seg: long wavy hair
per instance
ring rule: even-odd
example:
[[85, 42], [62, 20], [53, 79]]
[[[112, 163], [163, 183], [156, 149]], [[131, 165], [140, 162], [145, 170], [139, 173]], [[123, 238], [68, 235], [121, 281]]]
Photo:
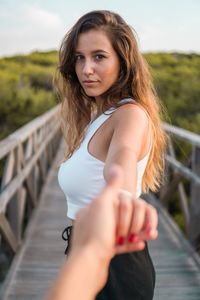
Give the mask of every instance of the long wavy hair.
[[148, 66], [138, 48], [134, 30], [117, 14], [106, 10], [90, 12], [82, 16], [65, 36], [61, 44], [59, 55], [59, 65], [54, 79], [54, 83], [61, 100], [61, 126], [67, 145], [65, 159], [69, 158], [79, 146], [84, 136], [85, 130], [88, 124], [91, 120], [91, 114], [96, 110], [95, 98], [87, 96], [80, 84], [75, 71], [75, 53], [79, 35], [93, 29], [105, 32], [118, 56], [120, 63], [120, 67], [118, 79], [104, 95], [105, 101], [102, 101], [101, 106], [97, 110], [102, 113], [111, 107], [119, 107], [118, 101], [123, 98], [130, 97], [134, 99], [148, 114], [153, 134], [153, 141], [149, 159], [143, 178], [142, 187], [144, 193], [149, 190], [156, 191], [162, 181], [162, 177], [164, 166], [164, 153], [166, 142], [166, 137], [161, 125], [161, 106], [155, 92], [152, 82]]

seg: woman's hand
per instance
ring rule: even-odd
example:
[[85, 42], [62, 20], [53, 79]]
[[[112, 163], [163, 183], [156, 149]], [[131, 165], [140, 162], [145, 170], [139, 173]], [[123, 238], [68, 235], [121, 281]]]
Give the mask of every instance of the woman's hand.
[[146, 202], [140, 198], [135, 200], [131, 195], [127, 193], [122, 191], [119, 197], [119, 202], [117, 222], [116, 237], [116, 245], [115, 249], [116, 253], [132, 252], [133, 251], [142, 250], [145, 246], [145, 240], [153, 240], [157, 238], [158, 232], [157, 233], [158, 218], [156, 209]]

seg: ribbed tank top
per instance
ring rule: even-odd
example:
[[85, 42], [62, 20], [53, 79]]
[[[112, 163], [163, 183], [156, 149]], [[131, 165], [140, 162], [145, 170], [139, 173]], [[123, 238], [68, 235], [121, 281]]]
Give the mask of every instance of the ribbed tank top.
[[[65, 195], [67, 202], [68, 209], [67, 210], [67, 216], [71, 219], [75, 219], [76, 214], [80, 208], [82, 208], [89, 204], [100, 192], [103, 188], [105, 186], [106, 182], [103, 175], [103, 171], [105, 164], [104, 162], [99, 160], [93, 156], [88, 152], [88, 145], [91, 139], [100, 126], [109, 118], [116, 109], [114, 108], [110, 108], [94, 120], [90, 122], [88, 126], [83, 140], [78, 149], [76, 149], [72, 156], [67, 160], [61, 164], [58, 173], [58, 180], [59, 184]], [[143, 159], [137, 162], [137, 172], [136, 193], [136, 197], [140, 197], [142, 190], [142, 179], [147, 163], [150, 151], [150, 149]], [[127, 99], [123, 99], [119, 102], [133, 102], [133, 100], [128, 98]]]

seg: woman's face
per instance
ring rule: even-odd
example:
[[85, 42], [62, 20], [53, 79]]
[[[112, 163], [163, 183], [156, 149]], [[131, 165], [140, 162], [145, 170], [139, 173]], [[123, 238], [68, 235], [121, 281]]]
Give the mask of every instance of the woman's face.
[[116, 52], [113, 48], [111, 43], [104, 31], [92, 29], [92, 30], [80, 34], [78, 39], [75, 56], [76, 54], [75, 70], [79, 81], [82, 87], [87, 95], [96, 98], [96, 100], [100, 99], [101, 95], [107, 91], [113, 84], [117, 80], [119, 72], [120, 66], [120, 62]]

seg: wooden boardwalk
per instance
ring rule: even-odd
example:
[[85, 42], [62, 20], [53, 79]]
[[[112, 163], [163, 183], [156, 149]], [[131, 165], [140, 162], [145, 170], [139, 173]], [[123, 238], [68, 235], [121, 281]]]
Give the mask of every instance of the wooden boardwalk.
[[7, 277], [5, 284], [2, 289], [2, 300], [8, 299], [11, 300], [41, 300], [52, 282], [55, 278], [58, 271], [65, 259], [64, 252], [65, 244], [61, 237], [62, 230], [66, 227], [66, 204], [63, 195], [58, 186], [57, 177], [58, 162], [61, 156], [61, 151], [57, 157], [51, 169], [49, 174], [41, 196], [40, 203], [36, 209], [27, 231], [25, 240], [20, 251], [16, 257]]
[[151, 199], [151, 203], [157, 208], [159, 215], [159, 236], [157, 240], [149, 243], [150, 251], [156, 271], [156, 286], [154, 300], [200, 300], [200, 257], [195, 253], [190, 245], [178, 228], [176, 224], [171, 220], [169, 216], [161, 206], [156, 203], [154, 199]]
[[[57, 273], [65, 258], [63, 253], [65, 245], [61, 238], [61, 233], [66, 224], [66, 204], [62, 193], [59, 188], [57, 181], [57, 168], [58, 162], [61, 156], [62, 148], [60, 150], [47, 179], [47, 181], [42, 194], [40, 203], [36, 210], [27, 230], [25, 241], [19, 253], [15, 258], [4, 285], [1, 294], [0, 299], [5, 300], [41, 300], [52, 282], [55, 278]], [[157, 276], [155, 294], [154, 300], [200, 300], [200, 260], [194, 253], [189, 245], [177, 228], [171, 221], [161, 207], [156, 205], [159, 212], [159, 238], [155, 241], [150, 243], [150, 250], [156, 270]]]

